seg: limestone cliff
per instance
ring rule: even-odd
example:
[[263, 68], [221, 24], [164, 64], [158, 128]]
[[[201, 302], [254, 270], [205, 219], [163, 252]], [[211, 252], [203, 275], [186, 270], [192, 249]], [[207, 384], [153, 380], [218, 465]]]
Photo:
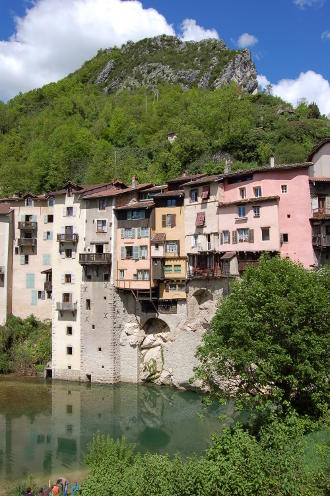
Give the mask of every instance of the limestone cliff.
[[104, 88], [105, 92], [112, 92], [124, 89], [136, 89], [142, 86], [153, 88], [160, 84], [178, 84], [184, 89], [189, 89], [194, 87], [215, 89], [234, 81], [247, 92], [252, 92], [258, 87], [256, 70], [248, 50], [237, 51], [228, 49], [223, 40], [209, 39], [196, 42], [192, 41], [184, 42], [175, 37], [162, 35], [157, 37], [145, 39], [136, 43], [128, 42], [119, 49], [110, 49], [104, 54], [108, 59], [93, 81]]

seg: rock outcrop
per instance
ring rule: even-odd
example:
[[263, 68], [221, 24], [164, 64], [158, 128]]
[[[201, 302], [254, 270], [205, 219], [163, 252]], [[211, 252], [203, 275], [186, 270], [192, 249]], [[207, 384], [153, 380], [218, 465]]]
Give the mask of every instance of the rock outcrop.
[[142, 40], [136, 43], [128, 42], [119, 49], [108, 50], [104, 53], [110, 58], [97, 76], [94, 82], [102, 86], [107, 93], [128, 89], [137, 89], [141, 87], [154, 88], [159, 84], [179, 84], [184, 90], [196, 87], [214, 89], [218, 88], [233, 81], [247, 92], [252, 92], [258, 87], [256, 70], [249, 51], [245, 50], [239, 51], [229, 49], [223, 40], [209, 39], [196, 42], [192, 41], [184, 42], [175, 37], [163, 35]]

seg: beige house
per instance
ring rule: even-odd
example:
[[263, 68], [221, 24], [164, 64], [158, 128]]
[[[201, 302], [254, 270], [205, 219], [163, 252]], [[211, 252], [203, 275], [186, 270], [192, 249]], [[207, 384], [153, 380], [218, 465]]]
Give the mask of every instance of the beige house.
[[0, 325], [4, 325], [9, 314], [12, 313], [12, 275], [13, 253], [13, 243], [14, 221], [14, 211], [11, 209], [9, 204], [4, 203], [0, 205]]

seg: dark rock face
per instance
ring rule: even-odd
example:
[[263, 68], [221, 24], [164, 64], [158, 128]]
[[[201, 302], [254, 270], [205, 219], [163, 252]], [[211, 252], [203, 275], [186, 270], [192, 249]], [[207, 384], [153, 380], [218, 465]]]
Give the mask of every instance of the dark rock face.
[[128, 42], [120, 49], [108, 50], [109, 60], [95, 79], [95, 83], [101, 85], [107, 93], [113, 92], [125, 89], [136, 89], [142, 86], [152, 88], [159, 84], [179, 84], [184, 89], [189, 89], [194, 87], [215, 89], [234, 81], [247, 92], [252, 92], [258, 87], [256, 70], [248, 50], [237, 51], [228, 49], [223, 40], [209, 39], [198, 42], [183, 42], [178, 38], [165, 35], [142, 40], [136, 43]]

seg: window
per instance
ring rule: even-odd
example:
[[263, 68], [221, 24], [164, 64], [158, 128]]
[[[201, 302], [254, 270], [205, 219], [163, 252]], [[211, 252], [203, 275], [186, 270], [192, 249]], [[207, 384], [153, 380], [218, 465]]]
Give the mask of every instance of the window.
[[170, 292], [175, 292], [176, 290], [176, 284], [170, 284], [169, 287]]
[[222, 230], [222, 238], [223, 244], [227, 244], [230, 243], [230, 234], [228, 230], [224, 230], [223, 232]]
[[110, 279], [109, 273], [105, 273], [104, 272], [103, 277], [104, 282], [108, 282]]
[[90, 310], [91, 308], [91, 301], [90, 299], [86, 299], [86, 310]]
[[328, 225], [326, 225], [326, 235], [330, 235], [330, 224]]
[[54, 216], [52, 215], [47, 215], [47, 223], [53, 223], [54, 219]]
[[190, 196], [191, 202], [197, 202], [198, 198], [198, 190], [196, 189], [192, 189], [190, 192]]
[[185, 284], [179, 284], [178, 287], [178, 291], [185, 291]]
[[68, 217], [73, 216], [73, 207], [66, 207], [66, 216]]
[[150, 279], [150, 275], [149, 270], [144, 270], [144, 280], [148, 280]]
[[167, 206], [170, 207], [175, 207], [176, 205], [176, 199], [168, 199], [167, 202]]
[[147, 259], [148, 255], [148, 247], [146, 246], [141, 246], [140, 249], [140, 259], [144, 259], [143, 260]]
[[262, 195], [262, 191], [260, 186], [258, 186], [254, 188], [254, 193], [255, 197], [261, 197]]
[[133, 247], [131, 246], [126, 246], [128, 247], [124, 247], [124, 251], [126, 248], [126, 259], [132, 259], [133, 257]]
[[198, 244], [198, 235], [193, 235], [191, 239], [192, 244], [191, 242], [191, 244], [192, 248], [197, 246]]
[[73, 353], [73, 348], [71, 347], [67, 347], [67, 355], [72, 355]]
[[51, 231], [46, 231], [45, 234], [45, 239], [48, 240], [52, 240], [53, 238], [53, 232]]
[[281, 236], [281, 242], [284, 243], [288, 243], [288, 233], [283, 233]]
[[258, 206], [253, 206], [253, 214], [255, 218], [259, 218], [260, 216], [260, 207]]
[[65, 278], [65, 283], [71, 283], [72, 281], [72, 279], [71, 274], [65, 274], [64, 280]]
[[99, 352], [103, 350], [102, 349], [101, 347], [98, 347], [98, 350]]
[[123, 280], [124, 278], [124, 270], [121, 269], [120, 272], [119, 276], [120, 274], [120, 280]]
[[65, 258], [72, 258], [72, 249], [65, 249]]
[[67, 326], [66, 330], [66, 334], [68, 335], [72, 335], [73, 333], [73, 331], [72, 326]]
[[244, 187], [239, 189], [240, 194], [240, 198], [245, 199], [246, 197], [246, 188]]
[[48, 200], [48, 205], [49, 207], [53, 207], [55, 203], [54, 197], [50, 197]]
[[98, 219], [97, 222], [97, 233], [106, 233], [107, 231], [107, 221], [104, 219]]
[[244, 206], [239, 206], [238, 209], [238, 215], [241, 219], [242, 218], [246, 217], [246, 207]]
[[268, 227], [263, 227], [262, 229], [261, 227], [262, 235], [262, 240], [265, 241], [269, 241], [270, 239], [270, 228]]
[[160, 245], [156, 244], [154, 246], [155, 251], [158, 251], [159, 250], [159, 246]]
[[172, 265], [165, 265], [165, 273], [171, 273], [172, 271]]
[[168, 227], [172, 228], [175, 227], [176, 223], [176, 215], [172, 214], [168, 214], [166, 215], [162, 215], [162, 227]]
[[[71, 405], [66, 405], [66, 413], [68, 414], [72, 414], [73, 412], [73, 406]], [[71, 349], [72, 351], [72, 348]]]
[[166, 242], [166, 252], [171, 253], [177, 253], [178, 251], [178, 245], [177, 241], [170, 241]]
[[38, 291], [38, 299], [43, 300], [47, 299], [46, 298], [45, 291]]
[[144, 219], [145, 217], [145, 210], [128, 210], [127, 213], [127, 220]]
[[148, 238], [149, 236], [149, 228], [147, 227], [141, 227], [139, 232], [139, 236], [142, 238]]
[[137, 279], [139, 280], [143, 280], [143, 270], [137, 270]]
[[287, 185], [281, 185], [281, 192], [283, 193], [287, 193]]
[[25, 265], [29, 264], [29, 255], [23, 255], [24, 259], [24, 263]]
[[249, 229], [239, 229], [237, 230], [238, 238], [238, 242], [248, 242], [249, 240]]
[[105, 210], [107, 205], [107, 200], [104, 198], [100, 199], [99, 198], [98, 209], [101, 210]]
[[179, 273], [181, 273], [181, 265], [174, 265], [174, 272]]
[[72, 303], [72, 293], [63, 293], [62, 297], [62, 301], [65, 303]]
[[25, 200], [25, 206], [33, 206], [33, 201], [31, 197], [27, 197]]

